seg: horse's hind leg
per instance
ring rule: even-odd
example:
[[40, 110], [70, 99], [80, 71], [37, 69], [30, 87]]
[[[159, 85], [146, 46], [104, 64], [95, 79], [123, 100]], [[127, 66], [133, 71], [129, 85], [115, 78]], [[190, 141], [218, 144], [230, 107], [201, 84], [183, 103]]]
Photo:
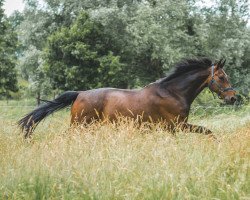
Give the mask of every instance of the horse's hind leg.
[[78, 126], [79, 124], [84, 122], [84, 119], [86, 115], [86, 112], [84, 108], [86, 107], [83, 102], [78, 99], [73, 103], [73, 104], [71, 108], [71, 121], [70, 125], [73, 126]]
[[79, 126], [81, 124], [88, 124], [92, 122], [93, 120], [92, 114], [91, 116], [90, 114], [85, 112], [83, 108], [82, 110], [80, 110], [77, 112], [71, 112], [71, 119], [70, 126]]
[[89, 124], [95, 120], [98, 120], [99, 118], [99, 116], [97, 110], [89, 103], [85, 101], [80, 99], [81, 100], [76, 100], [72, 106], [71, 111], [71, 125], [78, 126], [81, 124]]

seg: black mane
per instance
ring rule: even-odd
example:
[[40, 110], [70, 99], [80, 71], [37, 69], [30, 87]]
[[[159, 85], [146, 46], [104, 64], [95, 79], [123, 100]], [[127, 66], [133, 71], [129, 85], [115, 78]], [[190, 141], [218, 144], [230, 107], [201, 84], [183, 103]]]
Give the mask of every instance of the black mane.
[[160, 83], [164, 83], [169, 81], [175, 78], [192, 71], [203, 70], [207, 69], [211, 66], [213, 62], [208, 58], [201, 58], [199, 59], [187, 59], [183, 60], [175, 65], [175, 68], [173, 72], [166, 77], [161, 79], [156, 82]]

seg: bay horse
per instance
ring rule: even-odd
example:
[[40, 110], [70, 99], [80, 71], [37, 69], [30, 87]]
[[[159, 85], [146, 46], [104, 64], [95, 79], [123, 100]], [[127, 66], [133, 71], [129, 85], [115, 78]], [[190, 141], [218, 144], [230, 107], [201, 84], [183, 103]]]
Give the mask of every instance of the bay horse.
[[29, 137], [40, 122], [46, 117], [54, 112], [71, 105], [71, 124], [89, 123], [95, 120], [101, 120], [108, 119], [112, 121], [117, 121], [117, 114], [134, 119], [140, 116], [142, 122], [156, 122], [163, 121], [170, 130], [174, 130], [177, 125], [182, 130], [207, 134], [212, 134], [210, 130], [200, 126], [193, 125], [188, 123], [188, 117], [192, 103], [197, 96], [204, 88], [208, 87], [227, 103], [232, 105], [236, 100], [236, 92], [231, 86], [229, 82], [228, 77], [223, 68], [225, 61], [221, 60], [215, 63], [207, 58], [201, 58], [199, 59], [185, 59], [176, 65], [173, 72], [169, 75], [140, 89], [128, 89], [102, 88], [84, 91], [68, 91], [51, 101], [47, 101], [27, 115], [18, 122], [25, 134], [25, 138]]

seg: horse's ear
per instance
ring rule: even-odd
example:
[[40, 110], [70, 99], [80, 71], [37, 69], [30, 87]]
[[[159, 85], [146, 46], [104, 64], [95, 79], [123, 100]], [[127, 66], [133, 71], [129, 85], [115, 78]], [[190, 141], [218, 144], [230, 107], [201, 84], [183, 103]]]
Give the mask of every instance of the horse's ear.
[[216, 64], [217, 68], [223, 68], [224, 64], [225, 66], [226, 58], [223, 62], [223, 59], [220, 59]]
[[226, 62], [226, 60], [225, 58], [223, 62], [222, 62], [220, 67], [223, 68]]

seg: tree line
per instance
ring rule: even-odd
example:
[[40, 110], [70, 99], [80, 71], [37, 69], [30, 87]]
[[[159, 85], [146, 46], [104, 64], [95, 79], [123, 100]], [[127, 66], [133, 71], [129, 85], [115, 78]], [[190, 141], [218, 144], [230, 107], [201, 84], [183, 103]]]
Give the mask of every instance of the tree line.
[[131, 88], [140, 87], [165, 76], [175, 63], [183, 58], [198, 57], [208, 57], [214, 59], [227, 58], [227, 71], [231, 78], [232, 84], [245, 96], [249, 95], [250, 77], [250, 29], [247, 24], [249, 19], [249, 7], [247, 0], [217, 0], [215, 4], [211, 6], [200, 5], [199, 0], [181, 0], [175, 1], [165, 0], [45, 0], [42, 4], [37, 0], [25, 0], [25, 9], [21, 12], [16, 12], [9, 17], [4, 16], [3, 0], [0, 0], [0, 97], [23, 98], [29, 96], [41, 97], [66, 90], [85, 90], [100, 87], [108, 87]]

